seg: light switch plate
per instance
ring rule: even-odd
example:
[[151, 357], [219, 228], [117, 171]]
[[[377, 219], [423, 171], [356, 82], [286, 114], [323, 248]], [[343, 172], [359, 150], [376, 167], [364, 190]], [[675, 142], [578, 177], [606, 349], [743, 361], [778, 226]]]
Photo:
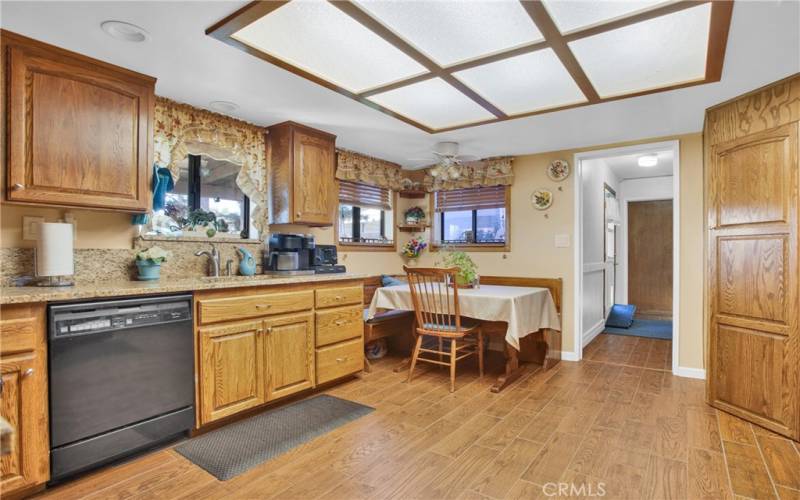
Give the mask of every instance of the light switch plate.
[[570, 238], [569, 234], [556, 234], [554, 238], [554, 243], [556, 248], [566, 248], [570, 247]]
[[29, 216], [23, 216], [23, 221], [22, 225], [23, 231], [22, 240], [38, 240], [39, 234], [39, 224], [45, 221], [45, 217]]

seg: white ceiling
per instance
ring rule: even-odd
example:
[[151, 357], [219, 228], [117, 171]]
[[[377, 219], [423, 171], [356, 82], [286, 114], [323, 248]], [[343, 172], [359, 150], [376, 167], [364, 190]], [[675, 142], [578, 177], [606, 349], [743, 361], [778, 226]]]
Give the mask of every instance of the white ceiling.
[[[654, 177], [673, 176], [673, 153], [671, 149], [666, 151], [658, 151], [605, 158], [601, 160], [611, 171], [619, 181], [630, 179]], [[650, 167], [640, 167], [638, 164], [638, 158], [645, 155], [653, 155], [657, 156], [658, 161], [657, 165]]]
[[[740, 0], [735, 3], [723, 74], [720, 82], [431, 135], [204, 35], [205, 29], [244, 5], [244, 1], [216, 2], [17, 2], [4, 0], [0, 5], [0, 24], [4, 28], [158, 78], [157, 94], [205, 108], [213, 100], [234, 101], [241, 107], [232, 115], [264, 126], [291, 119], [336, 134], [339, 146], [411, 166], [422, 166], [408, 159], [425, 157], [437, 141], [450, 140], [460, 142], [462, 154], [479, 156], [515, 155], [598, 145], [701, 131], [704, 108], [800, 71], [800, 3], [796, 0], [753, 2]], [[109, 38], [99, 27], [102, 20], [123, 20], [146, 28], [153, 38], [145, 44], [132, 44]]]

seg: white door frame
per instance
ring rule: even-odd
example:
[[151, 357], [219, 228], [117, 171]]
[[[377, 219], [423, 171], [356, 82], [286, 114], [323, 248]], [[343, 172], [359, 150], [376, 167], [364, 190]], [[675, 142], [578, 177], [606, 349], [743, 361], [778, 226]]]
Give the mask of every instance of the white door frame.
[[672, 150], [673, 154], [673, 304], [672, 372], [677, 375], [679, 371], [680, 305], [680, 159], [680, 142], [676, 140], [644, 144], [576, 153], [573, 160], [574, 170], [573, 182], [575, 195], [574, 208], [574, 260], [573, 264], [574, 276], [574, 309], [573, 313], [574, 335], [574, 352], [565, 352], [562, 359], [578, 361], [583, 358], [582, 296], [583, 291], [582, 204], [583, 206], [582, 173], [584, 160], [651, 152], [655, 150]]

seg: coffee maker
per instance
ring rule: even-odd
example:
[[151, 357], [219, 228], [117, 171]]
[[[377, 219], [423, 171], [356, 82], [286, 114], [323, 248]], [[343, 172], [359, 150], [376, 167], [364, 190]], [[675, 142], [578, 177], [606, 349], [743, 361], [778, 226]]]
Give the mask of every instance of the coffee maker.
[[268, 251], [264, 253], [263, 268], [265, 274], [285, 274], [289, 275], [304, 274], [314, 274], [313, 261], [315, 242], [313, 235], [278, 233], [274, 233], [269, 237]]

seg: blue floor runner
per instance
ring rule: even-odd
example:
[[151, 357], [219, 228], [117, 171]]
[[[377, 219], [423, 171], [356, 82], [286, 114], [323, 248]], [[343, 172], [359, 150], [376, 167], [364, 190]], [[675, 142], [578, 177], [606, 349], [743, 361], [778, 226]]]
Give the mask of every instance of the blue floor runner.
[[654, 320], [634, 319], [631, 326], [628, 328], [606, 327], [604, 332], [614, 334], [644, 337], [668, 340], [672, 339], [672, 321], [668, 320]]

